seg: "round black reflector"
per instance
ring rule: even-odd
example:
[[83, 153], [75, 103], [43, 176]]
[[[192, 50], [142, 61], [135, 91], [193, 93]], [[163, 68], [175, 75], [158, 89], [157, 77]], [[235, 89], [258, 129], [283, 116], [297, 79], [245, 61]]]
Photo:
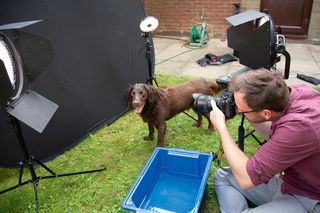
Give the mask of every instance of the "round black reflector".
[[[148, 62], [146, 58], [146, 39], [141, 36], [140, 23], [146, 16], [145, 12], [140, 0], [116, 0], [104, 1], [94, 0], [90, 1], [84, 0], [45, 0], [41, 1], [35, 0], [22, 1], [18, 0], [0, 0], [0, 25], [33, 20], [43, 20], [18, 31], [12, 31], [14, 36], [12, 42], [21, 56], [23, 68], [27, 68], [27, 72], [31, 74], [31, 89], [45, 97], [58, 105], [59, 107], [42, 133], [36, 131], [28, 126], [21, 123], [22, 132], [29, 152], [43, 162], [51, 159], [77, 144], [89, 133], [103, 124], [112, 122], [126, 112], [122, 99], [123, 94], [129, 85], [138, 82], [145, 82], [148, 77]], [[23, 158], [17, 139], [7, 120], [5, 109], [0, 111], [0, 132], [1, 136], [0, 159], [0, 166], [7, 167], [16, 167]], [[45, 52], [46, 48], [42, 47], [46, 40], [32, 39], [29, 35], [35, 35], [41, 38], [46, 38], [52, 48], [52, 53]], [[42, 73], [33, 79], [34, 69], [38, 69]], [[50, 63], [46, 66], [41, 64], [45, 59]], [[153, 59], [155, 50], [151, 49]], [[38, 51], [43, 50], [40, 55]]]

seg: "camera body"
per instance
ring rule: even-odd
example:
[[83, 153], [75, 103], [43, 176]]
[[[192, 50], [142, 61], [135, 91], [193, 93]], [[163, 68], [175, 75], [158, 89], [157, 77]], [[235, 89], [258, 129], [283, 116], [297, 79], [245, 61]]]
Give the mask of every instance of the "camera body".
[[219, 96], [212, 96], [204, 95], [200, 93], [193, 93], [194, 105], [195, 110], [201, 113], [209, 112], [212, 110], [211, 101], [212, 100], [214, 100], [218, 108], [223, 112], [227, 119], [233, 118], [237, 113], [236, 114], [236, 110], [235, 103], [233, 93], [228, 90], [223, 90], [220, 94]]

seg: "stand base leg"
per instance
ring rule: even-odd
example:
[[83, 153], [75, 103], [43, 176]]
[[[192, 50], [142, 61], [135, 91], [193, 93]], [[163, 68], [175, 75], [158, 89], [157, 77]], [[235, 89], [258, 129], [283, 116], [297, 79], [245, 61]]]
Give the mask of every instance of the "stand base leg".
[[35, 195], [36, 209], [36, 213], [38, 213], [38, 196], [37, 189], [38, 183], [35, 183], [34, 181], [33, 186]]
[[[244, 139], [248, 137], [248, 136], [252, 136], [259, 145], [262, 145], [266, 142], [264, 141], [260, 141], [254, 134], [255, 130], [253, 129], [251, 130], [244, 135]], [[238, 141], [235, 142], [238, 143]]]
[[36, 184], [42, 179], [56, 178], [61, 177], [76, 175], [83, 174], [91, 173], [95, 172], [99, 172], [105, 170], [106, 170], [106, 168], [102, 168], [100, 169], [90, 170], [86, 171], [76, 172], [72, 173], [58, 174], [46, 176], [37, 176], [36, 180], [29, 179], [29, 180], [22, 182], [18, 181], [20, 182], [18, 184], [1, 191], [0, 190], [0, 194], [3, 194], [9, 191], [11, 191], [15, 189], [23, 186], [29, 183], [36, 183]]
[[[36, 213], [38, 213], [38, 195], [37, 190], [38, 184], [41, 179], [45, 179], [62, 177], [76, 175], [91, 173], [95, 172], [99, 172], [107, 169], [105, 168], [97, 169], [78, 172], [69, 173], [61, 174], [57, 174], [55, 173], [50, 169], [42, 163], [38, 164], [43, 167], [53, 175], [45, 176], [33, 176], [32, 179], [22, 182], [22, 176], [23, 166], [22, 166], [20, 171], [19, 180], [18, 184], [1, 191], [0, 190], [0, 194], [4, 194], [4, 193], [8, 192], [32, 182], [35, 195], [36, 209]], [[31, 156], [30, 158], [36, 161], [36, 162], [40, 162]], [[28, 167], [31, 171], [31, 167], [33, 170], [33, 165], [32, 165]]]

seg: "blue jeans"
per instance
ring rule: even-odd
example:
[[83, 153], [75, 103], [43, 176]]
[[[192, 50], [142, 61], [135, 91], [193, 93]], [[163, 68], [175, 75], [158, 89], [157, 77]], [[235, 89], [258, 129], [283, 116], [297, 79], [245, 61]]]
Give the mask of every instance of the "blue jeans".
[[[264, 213], [275, 213], [279, 212], [283, 213], [287, 212], [289, 213], [320, 212], [320, 201], [310, 199], [305, 197], [288, 194], [282, 194], [280, 188], [282, 180], [279, 176], [276, 176], [270, 180], [267, 184], [262, 184], [253, 188], [245, 190], [240, 188], [230, 169], [228, 167], [226, 170], [218, 169], [215, 174], [214, 179], [215, 189], [220, 206], [221, 213], [255, 212]], [[248, 200], [258, 207], [253, 208], [249, 208], [247, 200]]]

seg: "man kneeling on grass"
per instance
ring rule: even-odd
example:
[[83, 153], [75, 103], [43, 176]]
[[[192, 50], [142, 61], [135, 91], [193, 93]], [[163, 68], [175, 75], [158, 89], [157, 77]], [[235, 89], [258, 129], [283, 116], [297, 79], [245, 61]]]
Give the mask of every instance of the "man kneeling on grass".
[[[233, 92], [238, 113], [242, 113], [253, 125], [257, 132], [266, 138], [267, 142], [249, 159], [237, 146], [228, 131], [225, 121], [225, 117], [221, 110], [217, 108], [215, 102], [211, 102], [213, 109], [210, 114], [210, 119], [220, 136], [226, 158], [230, 167], [226, 169], [218, 169], [214, 176], [215, 188], [222, 212], [264, 212], [268, 213], [285, 212], [295, 213], [308, 212], [320, 212], [320, 94], [313, 89], [306, 85], [287, 86], [281, 74], [263, 69], [257, 69], [234, 76], [229, 85], [229, 89]], [[256, 207], [249, 209], [247, 200], [251, 201]]]

